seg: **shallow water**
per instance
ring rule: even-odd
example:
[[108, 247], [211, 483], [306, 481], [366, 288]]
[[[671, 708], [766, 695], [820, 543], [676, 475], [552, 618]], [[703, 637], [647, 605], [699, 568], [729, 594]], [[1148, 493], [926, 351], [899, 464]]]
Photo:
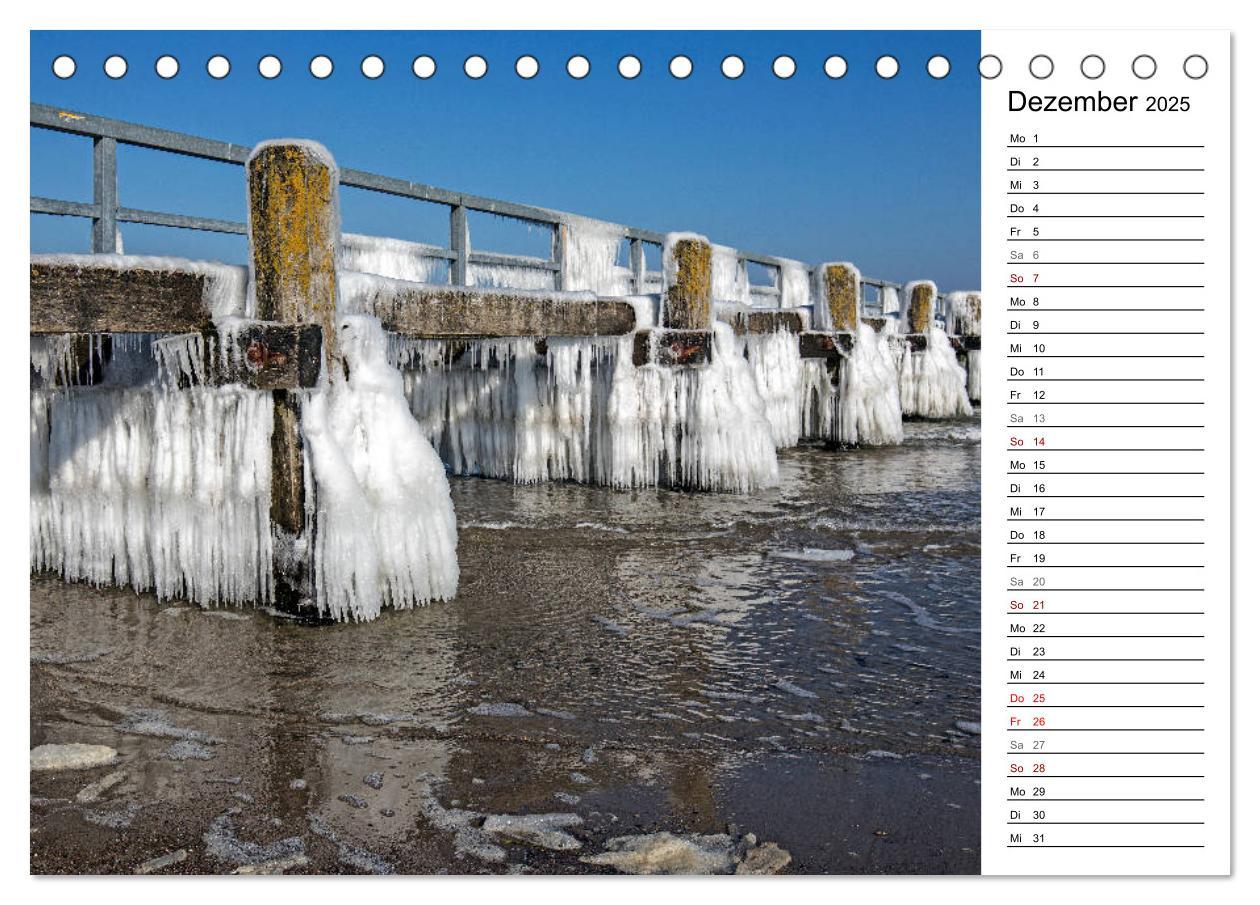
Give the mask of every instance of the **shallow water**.
[[[979, 868], [979, 738], [959, 728], [979, 721], [979, 420], [909, 424], [905, 446], [851, 451], [804, 447], [780, 454], [782, 486], [749, 497], [650, 490], [628, 493], [564, 483], [521, 487], [476, 478], [451, 480], [460, 531], [461, 586], [457, 600], [357, 625], [306, 627], [250, 610], [206, 611], [120, 590], [99, 590], [38, 576], [31, 581], [31, 742], [89, 742], [119, 749], [118, 766], [32, 776], [32, 870], [122, 871], [181, 848], [188, 854], [163, 872], [222, 871], [299, 852], [293, 871], [592, 871], [578, 857], [598, 853], [608, 837], [644, 832], [751, 832], [790, 851], [792, 872], [972, 872]], [[485, 836], [480, 814], [576, 813], [578, 849], [560, 852]], [[76, 803], [75, 793], [113, 770], [127, 774], [97, 802]]]

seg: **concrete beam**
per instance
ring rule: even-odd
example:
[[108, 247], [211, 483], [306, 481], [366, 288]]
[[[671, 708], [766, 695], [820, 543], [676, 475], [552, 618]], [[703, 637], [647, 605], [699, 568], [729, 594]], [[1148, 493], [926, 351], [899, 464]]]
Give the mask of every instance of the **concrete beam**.
[[782, 330], [793, 333], [801, 333], [804, 329], [801, 316], [796, 311], [771, 310], [743, 311], [726, 309], [718, 311], [718, 319], [731, 325], [736, 335], [755, 334], [771, 334]]
[[593, 294], [534, 293], [499, 289], [415, 284], [389, 281], [369, 290], [360, 290], [356, 299], [358, 308], [379, 318], [386, 330], [418, 338], [471, 338], [533, 336], [604, 336], [625, 335], [634, 331], [636, 320], [634, 306], [622, 301], [596, 298]]
[[34, 334], [55, 333], [174, 333], [200, 332], [211, 328], [211, 319], [202, 302], [206, 276], [188, 271], [143, 269], [120, 270], [116, 268], [30, 263], [30, 332]]

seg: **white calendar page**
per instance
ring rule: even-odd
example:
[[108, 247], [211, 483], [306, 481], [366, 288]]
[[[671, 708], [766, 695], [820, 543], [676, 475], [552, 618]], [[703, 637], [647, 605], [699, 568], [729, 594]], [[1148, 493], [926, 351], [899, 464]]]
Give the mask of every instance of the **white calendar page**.
[[1230, 871], [1229, 457], [1230, 303], [1230, 51], [1227, 33], [1208, 31], [984, 31], [982, 92], [983, 278], [986, 301], [983, 456], [983, 872], [990, 874], [1222, 874]]
[[[562, 901], [584, 874], [777, 875], [725, 884], [724, 897], [762, 901], [780, 876], [827, 875], [791, 895], [1032, 902], [1074, 896], [1151, 902], [1231, 899], [1251, 865], [1248, 585], [1233, 610], [1233, 569], [1245, 574], [1255, 547], [1246, 495], [1252, 412], [1247, 281], [1253, 52], [1212, 0], [1172, 11], [1081, 3], [766, 7], [484, 3], [418, 10], [394, 4], [324, 13], [297, 1], [177, 11], [145, 0], [125, 10], [64, 1], [32, 15], [13, 80], [11, 210], [10, 295], [32, 298], [30, 491], [20, 440], [5, 447], [17, 516], [42, 480], [67, 515], [55, 569], [48, 533], [8, 520], [10, 598], [28, 601], [7, 665], [19, 702], [4, 872], [25, 877], [43, 901], [81, 898], [82, 884], [39, 875], [121, 874], [136, 902], [170, 897], [148, 874], [499, 875], [525, 900]], [[69, 334], [47, 276], [36, 308], [36, 269], [80, 269], [107, 287], [118, 269], [220, 279], [216, 332], [258, 309], [254, 231], [265, 228], [250, 162], [280, 144], [337, 187], [326, 221], [337, 317], [398, 291], [398, 306], [485, 288], [517, 304], [611, 302], [623, 318], [610, 328], [463, 323], [458, 341], [417, 316], [344, 341], [386, 351], [414, 421], [432, 430], [430, 479], [450, 495], [452, 542], [424, 553], [445, 565], [449, 594], [408, 607], [367, 603], [339, 625], [250, 593], [233, 606], [93, 573], [81, 553], [121, 501], [104, 470], [78, 490], [49, 476], [68, 461], [95, 476], [94, 434], [130, 430], [127, 411], [53, 421], [51, 408], [127, 390], [160, 362], [160, 400], [184, 399], [194, 382], [143, 337], [193, 335], [181, 315], [141, 332], [135, 300], [114, 302], [131, 319], [100, 327], [81, 291]], [[645, 487], [574, 465], [647, 443], [648, 429], [613, 447], [610, 387], [621, 400], [672, 400], [637, 417], [681, 442], [649, 462]], [[272, 441], [249, 445], [269, 470], [316, 454], [299, 422], [264, 410]], [[258, 577], [288, 562], [269, 503], [245, 529], [206, 522], [222, 544], [264, 537]], [[268, 405], [328, 395], [334, 369], [278, 377]], [[422, 533], [437, 509], [355, 548], [367, 564]], [[684, 456], [703, 464], [721, 447], [731, 453], [730, 475], [698, 486]], [[705, 282], [710, 306], [695, 316], [670, 291]], [[28, 417], [26, 375], [6, 384], [15, 424]], [[619, 875], [600, 894], [640, 901], [639, 880]], [[710, 269], [685, 277], [679, 243], [694, 243]], [[693, 396], [691, 380], [716, 359], [728, 376]], [[1243, 274], [1237, 326], [1232, 314], [1235, 222]], [[207, 553], [179, 567], [217, 578], [225, 561]], [[688, 881], [653, 886], [665, 901], [696, 896]], [[274, 360], [265, 342], [243, 348], [246, 369]], [[179, 894], [218, 900], [222, 891], [192, 879]], [[200, 530], [203, 516], [172, 526], [129, 524], [147, 532]], [[270, 301], [260, 328], [295, 329]], [[390, 458], [403, 472], [417, 461], [415, 443]], [[275, 897], [246, 878], [245, 900]], [[713, 401], [707, 422], [683, 402]]]

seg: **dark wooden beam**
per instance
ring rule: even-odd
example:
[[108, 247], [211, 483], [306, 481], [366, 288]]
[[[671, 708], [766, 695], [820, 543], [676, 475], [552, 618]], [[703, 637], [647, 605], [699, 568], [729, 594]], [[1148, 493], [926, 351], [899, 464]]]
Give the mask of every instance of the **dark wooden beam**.
[[652, 364], [667, 366], [699, 366], [709, 363], [712, 355], [712, 335], [711, 331], [689, 330], [656, 329], [636, 332], [634, 338], [632, 361], [637, 366]]
[[810, 331], [800, 334], [799, 349], [802, 358], [820, 358], [832, 361], [837, 361], [846, 356], [853, 348], [853, 334], [845, 332], [830, 332]]
[[[256, 390], [288, 390], [312, 388], [318, 384], [321, 366], [322, 328], [316, 324], [277, 324], [265, 322], [253, 322], [224, 336], [213, 331], [204, 333], [202, 372], [205, 376], [202, 385], [215, 386], [237, 384]], [[224, 341], [234, 346], [224, 354], [220, 347]], [[195, 381], [188, 379], [184, 385], [193, 385]]]
[[358, 299], [362, 310], [379, 318], [386, 330], [417, 338], [456, 339], [526, 336], [605, 336], [630, 334], [635, 328], [635, 309], [628, 303], [618, 300], [571, 298], [553, 294], [521, 292], [490, 288], [404, 284], [392, 281]]
[[210, 317], [203, 304], [204, 275], [186, 271], [139, 269], [121, 270], [103, 267], [30, 263], [30, 332], [34, 334], [59, 333], [177, 333], [200, 332], [211, 328]]

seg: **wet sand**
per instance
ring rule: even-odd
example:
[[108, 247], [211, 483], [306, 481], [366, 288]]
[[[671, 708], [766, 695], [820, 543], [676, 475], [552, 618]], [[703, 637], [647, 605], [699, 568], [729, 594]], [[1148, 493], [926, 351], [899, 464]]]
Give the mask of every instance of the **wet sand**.
[[[461, 589], [456, 601], [384, 616], [368, 625], [303, 626], [253, 610], [207, 610], [118, 589], [96, 589], [38, 575], [31, 579], [31, 744], [85, 742], [118, 749], [114, 766], [31, 774], [31, 869], [41, 873], [131, 873], [147, 861], [174, 853], [157, 873], [220, 873], [262, 865], [288, 872], [608, 872], [580, 859], [603, 852], [609, 838], [653, 832], [753, 834], [790, 852], [789, 873], [972, 873], [979, 868], [979, 421], [909, 425], [905, 447], [843, 451], [804, 447], [781, 454], [782, 486], [750, 497], [653, 491], [625, 493], [574, 485], [515, 487], [498, 481], [452, 479], [460, 524]], [[559, 835], [504, 836], [485, 815], [565, 814]], [[109, 776], [109, 786], [95, 801], [75, 801], [84, 786]]]

